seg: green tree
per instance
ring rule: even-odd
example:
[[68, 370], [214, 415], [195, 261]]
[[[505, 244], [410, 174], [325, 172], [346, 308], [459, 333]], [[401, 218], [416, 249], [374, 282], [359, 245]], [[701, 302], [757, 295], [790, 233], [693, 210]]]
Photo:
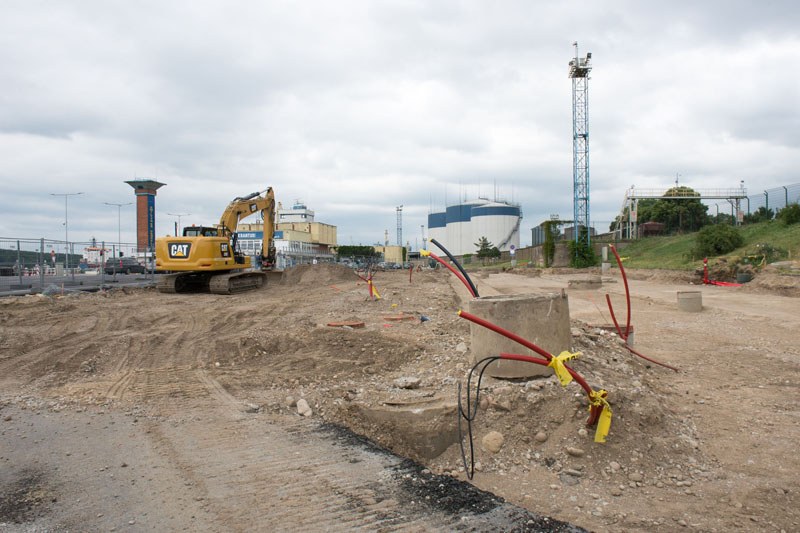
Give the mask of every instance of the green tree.
[[669, 189], [661, 199], [645, 199], [638, 202], [638, 224], [653, 221], [665, 224], [665, 233], [672, 233], [686, 231], [697, 231], [709, 223], [708, 207], [701, 202], [699, 193], [688, 187], [680, 186]]
[[697, 259], [725, 254], [730, 252], [743, 245], [744, 239], [738, 228], [725, 224], [716, 224], [718, 225], [708, 226], [700, 230], [697, 236], [695, 247], [693, 251], [693, 256]]
[[376, 257], [379, 255], [372, 246], [358, 245], [343, 245], [338, 247], [337, 254], [338, 258], [371, 258]]
[[588, 229], [581, 226], [580, 230], [581, 234], [581, 239], [577, 242], [573, 240], [569, 242], [570, 250], [570, 266], [573, 268], [582, 268], [594, 266], [598, 263], [598, 258], [588, 241]]
[[551, 220], [543, 221], [540, 225], [544, 230], [545, 236], [545, 240], [543, 244], [542, 250], [544, 258], [544, 266], [547, 267], [551, 266], [554, 258], [556, 237], [558, 237], [560, 230], [560, 226], [567, 223], [571, 223], [574, 221], [568, 220]]
[[710, 224], [722, 224], [735, 225], [735, 219], [732, 215], [724, 213], [720, 213], [710, 217]]
[[768, 221], [775, 218], [775, 214], [773, 210], [765, 207], [766, 206], [761, 206], [754, 213], [745, 215], [743, 219], [744, 223], [748, 224]]
[[476, 254], [478, 258], [482, 258], [491, 257], [491, 250], [493, 245], [484, 235], [473, 245], [477, 247]]
[[800, 222], [800, 204], [796, 203], [791, 203], [780, 211], [777, 218], [785, 225], [791, 225]]

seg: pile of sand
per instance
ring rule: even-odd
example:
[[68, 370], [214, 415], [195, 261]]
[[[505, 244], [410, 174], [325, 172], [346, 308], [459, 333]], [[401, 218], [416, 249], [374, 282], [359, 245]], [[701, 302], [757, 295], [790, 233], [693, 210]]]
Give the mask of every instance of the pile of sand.
[[347, 266], [334, 264], [302, 264], [285, 270], [282, 277], [281, 283], [291, 285], [326, 285], [336, 282], [357, 281], [358, 278], [355, 272]]

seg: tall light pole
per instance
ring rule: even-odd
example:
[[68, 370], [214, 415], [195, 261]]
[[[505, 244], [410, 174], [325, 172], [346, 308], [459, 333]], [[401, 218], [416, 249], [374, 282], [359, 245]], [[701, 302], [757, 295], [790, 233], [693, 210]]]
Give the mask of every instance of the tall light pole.
[[121, 206], [132, 205], [132, 202], [124, 203], [112, 203], [104, 202], [105, 205], [116, 206], [118, 207], [118, 245], [117, 254], [121, 253]]
[[178, 217], [177, 224], [175, 228], [175, 237], [179, 236], [178, 234], [178, 230], [181, 229], [181, 225], [180, 220], [182, 216], [190, 216], [191, 214], [192, 213], [182, 214], [178, 214], [166, 213], [170, 216], [174, 216]]
[[83, 194], [83, 192], [79, 192], [75, 193], [50, 193], [51, 195], [56, 196], [64, 196], [65, 202], [65, 269], [69, 269], [69, 252], [68, 229], [68, 197], [70, 196]]

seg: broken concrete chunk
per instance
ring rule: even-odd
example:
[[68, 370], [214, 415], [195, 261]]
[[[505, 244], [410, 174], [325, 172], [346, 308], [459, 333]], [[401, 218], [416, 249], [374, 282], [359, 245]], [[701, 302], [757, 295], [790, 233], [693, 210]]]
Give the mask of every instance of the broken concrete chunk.
[[574, 447], [567, 447], [566, 452], [570, 455], [576, 457], [581, 457], [586, 453], [582, 449]]
[[403, 389], [418, 389], [421, 383], [421, 378], [409, 376], [405, 376], [395, 379], [393, 383], [397, 387]]
[[309, 417], [313, 414], [312, 410], [309, 405], [305, 399], [301, 399], [297, 401], [297, 413], [305, 417]]
[[483, 445], [489, 452], [493, 453], [497, 453], [501, 448], [504, 442], [504, 438], [502, 434], [496, 431], [492, 431], [483, 437], [482, 441]]
[[511, 404], [509, 400], [501, 398], [497, 398], [491, 397], [488, 403], [496, 410], [502, 411], [506, 411], [506, 412], [511, 410]]
[[638, 472], [635, 472], [628, 475], [629, 480], [633, 481], [634, 482], [640, 482], [644, 480], [643, 474], [642, 474]]

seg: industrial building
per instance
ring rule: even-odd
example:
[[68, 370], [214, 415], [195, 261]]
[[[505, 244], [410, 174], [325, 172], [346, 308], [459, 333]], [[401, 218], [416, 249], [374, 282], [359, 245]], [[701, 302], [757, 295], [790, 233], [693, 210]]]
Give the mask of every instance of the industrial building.
[[[337, 227], [314, 221], [314, 212], [298, 201], [291, 209], [284, 209], [279, 201], [276, 213], [276, 230], [273, 236], [276, 249], [276, 267], [282, 270], [298, 264], [318, 262], [334, 262], [335, 254], [330, 250], [337, 245]], [[244, 254], [254, 256], [259, 254], [263, 245], [263, 224], [239, 224], [238, 236], [240, 248]]]
[[480, 199], [449, 206], [443, 211], [429, 213], [428, 218], [428, 236], [437, 240], [456, 256], [477, 252], [476, 243], [483, 237], [502, 251], [519, 248], [522, 213], [519, 205], [504, 202]]

